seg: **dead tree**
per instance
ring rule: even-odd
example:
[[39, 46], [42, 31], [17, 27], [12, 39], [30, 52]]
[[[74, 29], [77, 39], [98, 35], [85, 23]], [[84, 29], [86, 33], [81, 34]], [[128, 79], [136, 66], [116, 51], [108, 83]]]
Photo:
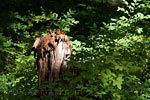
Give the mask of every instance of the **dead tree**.
[[[37, 38], [35, 42], [34, 43], [33, 47], [32, 47], [34, 51], [34, 55], [36, 58], [36, 62], [38, 70], [38, 82], [39, 86], [43, 85], [45, 83], [43, 82], [49, 81], [53, 82], [55, 79], [55, 78], [59, 77], [60, 71], [62, 71], [66, 69], [67, 65], [66, 66], [66, 61], [68, 60], [71, 55], [71, 53], [72, 49], [70, 44], [69, 41], [68, 37], [64, 33], [59, 30], [56, 31], [56, 33], [51, 30], [45, 35], [45, 36]], [[43, 90], [39, 90], [39, 95], [42, 95], [44, 91]]]

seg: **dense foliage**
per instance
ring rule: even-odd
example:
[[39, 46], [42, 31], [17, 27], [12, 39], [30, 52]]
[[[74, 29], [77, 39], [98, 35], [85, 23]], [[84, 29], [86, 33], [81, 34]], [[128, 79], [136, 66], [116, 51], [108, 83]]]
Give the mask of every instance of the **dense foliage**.
[[42, 100], [149, 100], [150, 98], [150, 57], [150, 11], [150, 2], [147, 0], [73, 0], [30, 0], [26, 1], [20, 0], [5, 0], [0, 5], [0, 55], [0, 100], [40, 100], [34, 96], [38, 93], [38, 77], [37, 68], [35, 63], [35, 59], [33, 55], [32, 46], [36, 38], [47, 33], [47, 30], [51, 29], [55, 30], [60, 29], [66, 33], [69, 36], [73, 50], [71, 60], [68, 64], [68, 66], [77, 66], [78, 73], [66, 72], [62, 75], [65, 82], [56, 81], [55, 83], [46, 83], [42, 88], [55, 88], [56, 93], [52, 95], [48, 95], [42, 97]]

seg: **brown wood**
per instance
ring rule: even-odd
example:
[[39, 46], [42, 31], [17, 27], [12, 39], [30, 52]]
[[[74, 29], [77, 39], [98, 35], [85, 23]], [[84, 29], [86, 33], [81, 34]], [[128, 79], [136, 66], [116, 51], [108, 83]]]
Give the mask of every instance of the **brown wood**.
[[[53, 82], [55, 79], [55, 78], [59, 77], [60, 71], [61, 71], [65, 70], [67, 66], [66, 63], [69, 58], [71, 55], [72, 49], [69, 40], [67, 36], [64, 32], [62, 32], [59, 30], [56, 31], [57, 34], [51, 30], [49, 30], [47, 34], [45, 36], [37, 38], [32, 47], [35, 53], [36, 60], [38, 71], [38, 82], [39, 86], [43, 85], [45, 83], [43, 82], [49, 81]], [[44, 90], [39, 90], [39, 95], [42, 95], [44, 92]]]

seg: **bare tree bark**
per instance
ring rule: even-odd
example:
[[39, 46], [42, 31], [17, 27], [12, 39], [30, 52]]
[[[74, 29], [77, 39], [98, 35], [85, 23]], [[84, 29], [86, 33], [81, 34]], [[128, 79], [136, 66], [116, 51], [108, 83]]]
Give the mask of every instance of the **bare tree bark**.
[[[66, 59], [70, 59], [68, 58], [72, 55], [71, 54], [72, 49], [70, 44], [69, 41], [68, 37], [64, 33], [59, 30], [57, 32], [59, 31], [59, 35], [58, 32], [56, 35], [51, 29], [48, 34], [47, 33], [44, 37], [38, 38], [37, 38], [33, 46], [33, 49], [35, 53], [35, 57], [37, 53], [37, 60], [36, 60], [38, 71], [38, 82], [39, 86], [43, 85], [45, 81], [50, 82], [48, 81], [54, 82], [52, 81], [56, 80], [54, 79], [59, 77], [60, 71], [61, 71], [65, 70], [67, 66], [66, 63]], [[40, 89], [39, 91], [39, 95], [42, 95], [44, 92], [45, 91]], [[64, 70], [61, 70], [62, 69]]]

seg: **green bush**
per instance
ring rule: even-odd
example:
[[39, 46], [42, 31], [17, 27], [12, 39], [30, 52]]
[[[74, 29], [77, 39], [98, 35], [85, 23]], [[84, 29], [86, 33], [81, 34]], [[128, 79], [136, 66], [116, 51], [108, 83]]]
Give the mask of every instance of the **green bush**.
[[[73, 66], [77, 67], [76, 72], [66, 72], [62, 74], [63, 80], [57, 80], [53, 83], [44, 83], [46, 84], [39, 88], [51, 88], [55, 90], [55, 94], [42, 96], [42, 100], [150, 100], [150, 79], [149, 69], [150, 53], [149, 22], [150, 18], [149, 7], [150, 2], [146, 0], [123, 0], [119, 8], [113, 5], [107, 4], [107, 0], [70, 1], [64, 2], [60, 1], [61, 6], [55, 1], [35, 1], [25, 2], [22, 4], [23, 10], [18, 9], [21, 3], [21, 0], [17, 0], [13, 2], [5, 1], [4, 4], [9, 4], [10, 9], [12, 5], [16, 4], [13, 8], [8, 11], [3, 10], [2, 14], [0, 14], [0, 22], [3, 26], [0, 25], [0, 87], [0, 100], [39, 100], [35, 96], [38, 91], [38, 76], [36, 64], [36, 58], [33, 57], [32, 46], [36, 38], [45, 34], [46, 34], [49, 29], [56, 31], [56, 29], [60, 29], [68, 35], [73, 49], [71, 60], [68, 62], [68, 66]], [[69, 8], [73, 9], [75, 10], [65, 10]], [[3, 4], [0, 4], [3, 8]], [[98, 22], [100, 19], [102, 22]], [[103, 25], [100, 24], [103, 22]], [[10, 16], [3, 16], [8, 15]]]

